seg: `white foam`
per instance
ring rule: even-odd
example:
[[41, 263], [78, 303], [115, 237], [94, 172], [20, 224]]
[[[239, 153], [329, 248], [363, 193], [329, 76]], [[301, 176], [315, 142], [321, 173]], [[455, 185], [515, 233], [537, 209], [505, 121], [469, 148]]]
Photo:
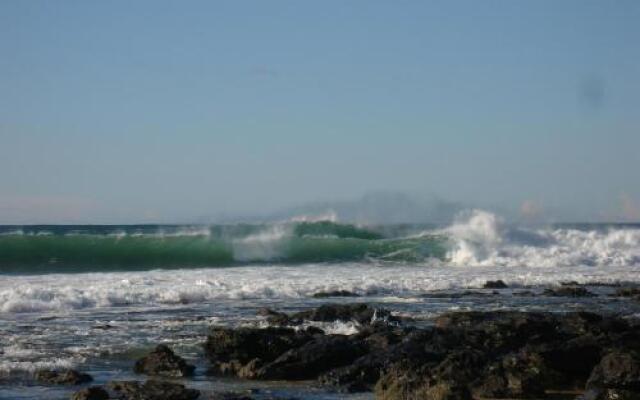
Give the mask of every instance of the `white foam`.
[[493, 214], [480, 210], [474, 210], [464, 214], [451, 226], [439, 232], [451, 237], [451, 249], [448, 253], [445, 262], [457, 266], [480, 266], [543, 267], [554, 268], [580, 266], [613, 267], [636, 266], [640, 265], [640, 229], [614, 228], [602, 231], [569, 229], [538, 229], [532, 230], [509, 228], [504, 225], [504, 221]]
[[5, 373], [20, 371], [28, 372], [32, 373], [39, 370], [50, 369], [66, 369], [71, 368], [84, 362], [85, 358], [73, 357], [61, 357], [57, 358], [53, 358], [35, 361], [14, 361], [0, 360], [0, 372]]
[[487, 280], [503, 279], [509, 285], [537, 285], [556, 284], [561, 281], [591, 282], [639, 281], [640, 265], [612, 264], [606, 267], [593, 267], [581, 265], [556, 268], [534, 268], [520, 265], [500, 266], [483, 266], [476, 268], [460, 268], [448, 266], [383, 265], [345, 263], [341, 264], [313, 264], [298, 266], [271, 265], [210, 269], [166, 270], [114, 273], [60, 274], [32, 276], [0, 276], [0, 313], [45, 312], [118, 307], [163, 307], [193, 303], [215, 302], [220, 299], [285, 299], [309, 297], [318, 292], [334, 290], [347, 290], [363, 295], [386, 296], [404, 296], [424, 293], [428, 291], [481, 286]]

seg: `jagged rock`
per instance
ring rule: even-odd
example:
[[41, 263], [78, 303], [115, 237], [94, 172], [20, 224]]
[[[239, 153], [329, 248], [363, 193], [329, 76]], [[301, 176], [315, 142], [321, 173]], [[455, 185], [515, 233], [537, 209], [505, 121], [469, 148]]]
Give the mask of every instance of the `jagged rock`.
[[316, 378], [323, 372], [349, 364], [365, 353], [365, 346], [360, 342], [351, 340], [345, 336], [336, 335], [318, 338], [306, 343], [300, 347], [289, 350], [273, 361], [260, 368], [256, 374], [256, 378], [262, 379], [301, 380]]
[[91, 387], [82, 389], [76, 392], [71, 396], [71, 400], [108, 400], [109, 396], [108, 392], [101, 387], [97, 386], [93, 386]]
[[[256, 397], [251, 396], [256, 390], [249, 390], [245, 392], [217, 392], [212, 394], [209, 398], [209, 400], [254, 400]], [[261, 394], [257, 391], [261, 395], [260, 396], [259, 399], [264, 400], [298, 400], [294, 398], [286, 398], [270, 396], [270, 395]]]
[[417, 400], [421, 399], [438, 400], [471, 400], [471, 395], [467, 386], [461, 382], [452, 378], [438, 377], [426, 366], [420, 366], [407, 362], [401, 362], [394, 365], [385, 372], [375, 386], [375, 394], [377, 400]]
[[545, 366], [544, 361], [540, 355], [535, 353], [521, 352], [507, 355], [501, 360], [487, 369], [485, 376], [481, 378], [473, 391], [475, 397], [490, 398], [522, 398], [533, 397], [537, 398], [544, 397], [544, 389], [551, 379], [555, 378], [555, 373], [551, 371]]
[[636, 352], [621, 352], [617, 351], [605, 355], [597, 366], [593, 370], [587, 383], [587, 388], [601, 388], [626, 389], [640, 392], [640, 355]]
[[[330, 306], [291, 315], [290, 319], [327, 321], [344, 320], [360, 321], [359, 332], [349, 336], [334, 335], [287, 328], [249, 329], [214, 328], [207, 341], [206, 350], [216, 372], [251, 379], [317, 379], [324, 384], [346, 392], [374, 390], [379, 399], [469, 399], [472, 393], [477, 397], [506, 398], [522, 398], [541, 397], [550, 390], [576, 390], [584, 387], [589, 375], [598, 376], [596, 365], [607, 366], [601, 355], [611, 351], [624, 354], [640, 347], [640, 331], [636, 325], [624, 319], [585, 312], [553, 313], [507, 311], [503, 312], [462, 312], [445, 314], [435, 319], [435, 325], [418, 328], [403, 324], [367, 323], [368, 318], [374, 319], [375, 308], [364, 305]], [[602, 393], [629, 395], [637, 389], [626, 382], [622, 387], [594, 387]]]
[[312, 339], [312, 334], [293, 330], [289, 328], [268, 328], [262, 329], [245, 327], [236, 329], [223, 327], [216, 327], [211, 329], [204, 346], [207, 357], [213, 362], [228, 362], [235, 360], [243, 364], [257, 358], [266, 362], [272, 361], [289, 349], [298, 347]]
[[449, 299], [455, 299], [467, 297], [490, 297], [495, 296], [500, 294], [496, 291], [489, 292], [475, 291], [466, 290], [461, 292], [433, 292], [420, 296], [426, 298], [431, 298], [442, 299], [440, 298]]
[[399, 318], [392, 316], [388, 310], [380, 308], [375, 308], [363, 303], [355, 304], [326, 304], [314, 309], [293, 314], [291, 317], [292, 320], [329, 322], [340, 321], [354, 321], [364, 325], [382, 321], [391, 322], [400, 322]]
[[512, 294], [513, 296], [522, 297], [535, 297], [536, 295], [535, 293], [529, 290], [525, 290], [523, 291], [513, 292]]
[[245, 394], [237, 392], [220, 392], [216, 393], [213, 393], [209, 398], [209, 400], [253, 400], [254, 398]]
[[564, 286], [554, 289], [548, 288], [543, 291], [543, 295], [547, 296], [556, 297], [595, 297], [596, 295], [583, 287], [577, 286]]
[[73, 370], [56, 371], [48, 370], [41, 370], [34, 373], [34, 378], [38, 381], [49, 384], [76, 385], [90, 382], [94, 379], [89, 374], [83, 373]]
[[181, 384], [174, 383], [155, 380], [149, 380], [142, 384], [136, 381], [110, 381], [107, 386], [112, 390], [123, 400], [193, 400], [198, 398], [200, 394], [198, 390], [186, 388]]
[[319, 292], [312, 295], [312, 297], [317, 298], [342, 297], [359, 297], [361, 296], [357, 294], [349, 291], [343, 290], [334, 290], [336, 291]]
[[488, 289], [504, 289], [508, 288], [504, 281], [500, 280], [495, 280], [497, 281], [486, 281], [486, 282], [483, 286], [483, 288]]
[[266, 317], [267, 322], [271, 325], [281, 325], [279, 326], [291, 325], [290, 317], [286, 313], [278, 312], [268, 308], [263, 308], [258, 311], [258, 315]]
[[626, 297], [631, 298], [640, 299], [640, 287], [624, 287], [616, 290], [614, 296], [619, 297]]
[[581, 396], [577, 399], [584, 400], [640, 400], [640, 392], [636, 391], [632, 391], [621, 389], [589, 389]]
[[191, 376], [195, 370], [194, 366], [189, 364], [182, 358], [178, 356], [166, 345], [159, 345], [150, 353], [137, 361], [134, 366], [134, 371], [137, 373], [150, 375], [176, 377]]

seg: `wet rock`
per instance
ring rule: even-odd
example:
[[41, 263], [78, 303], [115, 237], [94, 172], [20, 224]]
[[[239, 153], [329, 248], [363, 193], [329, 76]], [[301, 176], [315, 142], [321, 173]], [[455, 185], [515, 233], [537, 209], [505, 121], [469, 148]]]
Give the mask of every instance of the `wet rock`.
[[137, 361], [134, 366], [134, 372], [142, 374], [173, 377], [183, 377], [193, 375], [195, 367], [189, 364], [182, 358], [178, 356], [166, 345], [159, 345], [150, 353]]
[[384, 354], [377, 354], [368, 354], [359, 358], [349, 365], [342, 367], [333, 369], [323, 374], [319, 377], [319, 381], [324, 385], [331, 386], [340, 391], [350, 393], [368, 391], [372, 390], [389, 362], [389, 357]]
[[346, 321], [354, 321], [364, 325], [379, 322], [400, 322], [400, 318], [392, 316], [388, 310], [380, 308], [375, 308], [363, 303], [355, 304], [329, 304], [323, 305], [315, 309], [300, 312], [292, 315], [290, 319], [304, 321], [302, 320], [323, 322]]
[[376, 384], [375, 389], [376, 400], [396, 400], [419, 399], [442, 400], [471, 400], [471, 395], [466, 385], [453, 379], [434, 376], [434, 372], [430, 371], [428, 367], [416, 365], [410, 362], [401, 362], [390, 367]]
[[109, 396], [108, 392], [101, 387], [97, 386], [93, 386], [91, 387], [82, 389], [76, 392], [71, 396], [71, 400], [108, 400]]
[[76, 385], [90, 382], [94, 379], [88, 374], [79, 372], [75, 370], [54, 371], [52, 370], [40, 370], [35, 373], [34, 377], [37, 381], [48, 384], [69, 385]]
[[344, 336], [335, 335], [321, 337], [307, 343], [298, 348], [289, 350], [272, 362], [265, 365], [257, 371], [256, 378], [261, 379], [292, 380], [302, 380], [315, 378], [325, 371], [349, 364], [366, 352], [363, 344]]
[[523, 291], [513, 292], [513, 296], [524, 297], [535, 297], [536, 295], [535, 293], [529, 290], [525, 290]]
[[277, 328], [271, 327], [263, 329], [255, 328], [240, 328], [236, 329], [223, 327], [216, 327], [211, 329], [204, 347], [207, 357], [213, 362], [227, 362], [236, 360], [243, 364], [257, 358], [267, 362], [274, 360], [289, 349], [298, 347], [311, 340], [313, 336], [307, 333], [288, 328]]
[[640, 355], [636, 352], [621, 352], [617, 351], [605, 355], [597, 366], [593, 370], [587, 383], [587, 388], [603, 388], [626, 389], [640, 392]]
[[543, 360], [547, 370], [554, 371], [556, 378], [554, 382], [555, 386], [567, 389], [581, 389], [588, 378], [593, 368], [600, 361], [602, 350], [594, 336], [590, 335], [583, 335], [562, 342], [550, 343], [542, 345], [536, 347]]
[[544, 397], [545, 389], [551, 380], [556, 378], [555, 374], [546, 367], [542, 358], [539, 354], [524, 352], [508, 354], [497, 363], [489, 367], [473, 391], [475, 397], [490, 398], [511, 398]]
[[640, 299], [640, 287], [624, 287], [616, 290], [614, 296], [619, 297], [626, 297]]
[[495, 280], [497, 281], [488, 281], [484, 284], [483, 288], [488, 289], [504, 289], [508, 288], [504, 281], [500, 280]]
[[342, 297], [359, 297], [361, 296], [357, 294], [349, 291], [343, 290], [334, 290], [336, 291], [319, 292], [312, 295], [312, 297], [317, 298]]
[[434, 292], [423, 295], [420, 297], [429, 298], [433, 298], [440, 299], [438, 298], [451, 299], [455, 299], [467, 297], [490, 297], [495, 296], [500, 294], [496, 291], [491, 292], [475, 291], [471, 291], [467, 290], [462, 292]]
[[595, 297], [596, 295], [583, 287], [577, 286], [561, 286], [563, 287], [553, 289], [551, 288], [545, 289], [542, 294], [546, 296], [557, 297]]
[[200, 394], [198, 390], [186, 388], [181, 384], [174, 383], [155, 380], [149, 380], [142, 384], [136, 381], [110, 381], [107, 386], [115, 392], [119, 399], [126, 400], [193, 400], [198, 398]]
[[578, 397], [579, 400], [640, 400], [640, 392], [621, 389], [591, 389], [586, 391], [583, 395]]
[[257, 398], [252, 396], [254, 393], [260, 395], [259, 399], [264, 400], [298, 400], [294, 398], [273, 397], [275, 396], [266, 395], [262, 393], [258, 390], [248, 390], [245, 392], [221, 392], [213, 393], [209, 398], [209, 400], [253, 400]]
[[278, 312], [268, 308], [263, 308], [258, 311], [257, 315], [266, 317], [267, 322], [271, 325], [276, 325], [283, 326], [292, 324], [290, 318], [286, 313]]
[[[214, 328], [205, 348], [213, 369], [220, 373], [251, 379], [277, 379], [296, 380], [317, 378], [321, 383], [346, 392], [375, 390], [377, 397], [383, 399], [467, 399], [471, 396], [497, 398], [521, 398], [542, 397], [550, 390], [582, 390], [591, 374], [593, 382], [614, 382], [610, 379], [596, 378], [614, 369], [611, 365], [624, 364], [627, 371], [636, 371], [630, 361], [607, 364], [602, 356], [609, 353], [628, 354], [630, 350], [640, 348], [640, 329], [626, 320], [587, 312], [551, 313], [509, 311], [499, 312], [461, 312], [445, 314], [435, 319], [433, 326], [414, 327], [404, 324], [375, 323], [379, 310], [366, 305], [331, 305], [291, 315], [289, 319], [328, 321], [342, 320], [361, 321], [358, 333], [349, 336], [335, 335], [286, 328], [250, 329]], [[592, 383], [593, 389], [610, 390], [626, 391], [624, 396], [637, 390], [628, 375], [616, 386]], [[383, 315], [391, 315], [385, 309]]]
[[213, 393], [209, 398], [209, 400], [253, 400], [254, 398], [248, 395], [238, 392], [220, 392], [216, 393]]

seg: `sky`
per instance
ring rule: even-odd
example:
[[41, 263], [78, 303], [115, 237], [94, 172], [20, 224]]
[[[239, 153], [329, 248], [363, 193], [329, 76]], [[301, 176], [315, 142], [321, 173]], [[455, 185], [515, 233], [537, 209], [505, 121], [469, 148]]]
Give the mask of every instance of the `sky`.
[[640, 213], [640, 1], [541, 0], [537, 1], [142, 1], [43, 1], [1, 0], [0, 5], [0, 224], [193, 222], [246, 215], [262, 215], [311, 202], [357, 199], [372, 193], [406, 193], [415, 198], [437, 198], [474, 207], [503, 209], [533, 217], [544, 215], [567, 221], [639, 221]]

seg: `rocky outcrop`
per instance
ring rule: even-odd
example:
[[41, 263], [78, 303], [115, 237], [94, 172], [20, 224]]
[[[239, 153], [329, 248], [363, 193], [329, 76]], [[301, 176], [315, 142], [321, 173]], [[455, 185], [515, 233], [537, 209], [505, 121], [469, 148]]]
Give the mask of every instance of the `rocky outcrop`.
[[635, 351], [623, 352], [617, 351], [606, 354], [599, 363], [593, 370], [587, 383], [587, 388], [625, 389], [640, 392], [640, 355]]
[[508, 287], [504, 281], [500, 280], [495, 280], [497, 281], [486, 281], [484, 285], [483, 284], [483, 288], [488, 289], [504, 289], [508, 288]]
[[102, 388], [98, 386], [92, 386], [94, 387], [85, 388], [76, 392], [71, 396], [71, 400], [108, 400], [109, 396], [108, 392]]
[[181, 384], [174, 383], [156, 380], [149, 380], [144, 383], [133, 381], [111, 381], [106, 385], [114, 394], [118, 399], [125, 400], [194, 400], [198, 398], [200, 394], [198, 390], [186, 388]]
[[614, 294], [614, 296], [619, 297], [632, 298], [638, 300], [640, 300], [640, 287], [624, 287], [622, 288], [618, 288]]
[[[583, 312], [561, 314], [528, 312], [465, 312], [445, 314], [435, 319], [432, 327], [420, 328], [403, 325], [402, 320], [375, 317], [380, 311], [365, 305], [329, 306], [290, 315], [269, 311], [270, 315], [286, 322], [311, 320], [316, 321], [351, 320], [360, 323], [360, 332], [351, 336], [325, 334], [321, 331], [296, 330], [282, 327], [257, 328], [213, 328], [204, 347], [214, 373], [227, 374], [250, 379], [288, 380], [317, 379], [320, 383], [348, 392], [375, 390], [376, 398], [389, 400], [404, 399], [537, 398], [545, 396], [548, 391], [573, 391], [585, 389], [585, 383], [600, 396], [606, 391], [617, 390], [621, 396], [637, 391], [637, 355], [621, 357], [640, 346], [640, 330], [626, 320]], [[381, 314], [391, 316], [386, 310]]]
[[333, 322], [338, 321], [351, 322], [355, 322], [362, 325], [369, 325], [381, 322], [386, 323], [400, 323], [402, 319], [392, 315], [387, 309], [372, 307], [363, 303], [356, 303], [354, 304], [326, 304], [314, 309], [303, 311], [289, 315], [268, 309], [260, 309], [259, 315], [266, 316], [269, 323], [275, 325], [297, 326], [301, 324], [305, 321], [322, 322]]
[[546, 296], [559, 297], [594, 297], [597, 295], [580, 286], [563, 286], [555, 289], [549, 288], [544, 290], [542, 294]]
[[359, 297], [361, 296], [357, 294], [349, 291], [343, 290], [334, 290], [336, 291], [320, 292], [316, 293], [312, 295], [312, 297], [317, 298], [343, 297]]
[[41, 383], [61, 385], [76, 385], [90, 382], [94, 379], [89, 374], [83, 373], [73, 370], [56, 371], [50, 370], [41, 370], [34, 373], [34, 378]]
[[189, 364], [182, 358], [176, 355], [170, 348], [165, 345], [158, 345], [155, 349], [146, 356], [135, 362], [134, 371], [137, 373], [156, 376], [179, 377], [191, 376], [196, 368]]

